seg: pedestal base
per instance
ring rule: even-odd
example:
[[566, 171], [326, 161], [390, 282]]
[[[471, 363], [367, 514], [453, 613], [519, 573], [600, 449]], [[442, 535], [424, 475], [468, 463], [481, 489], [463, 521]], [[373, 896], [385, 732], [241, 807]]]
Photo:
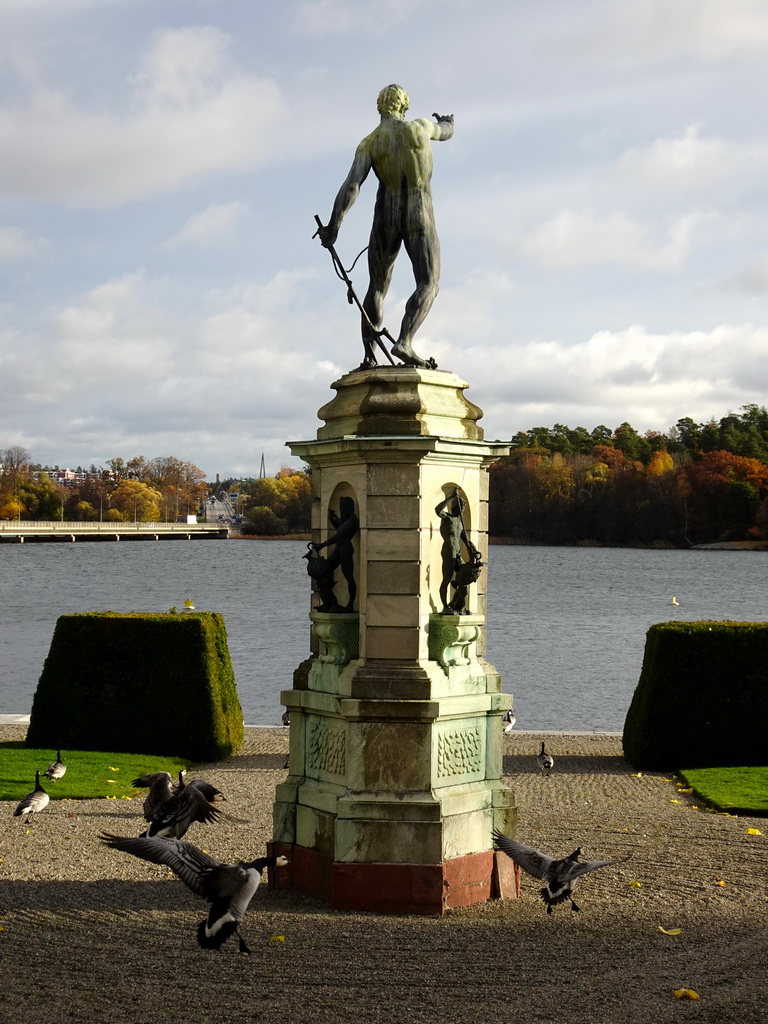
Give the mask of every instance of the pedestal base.
[[309, 849], [286, 843], [270, 843], [270, 853], [287, 856], [291, 865], [281, 873], [279, 884], [270, 877], [270, 887], [290, 889], [326, 900], [335, 910], [360, 911], [396, 914], [442, 915], [446, 910], [472, 905], [495, 897], [516, 898], [520, 895], [519, 870], [507, 856], [487, 851], [455, 858], [436, 865], [359, 863], [335, 862]]

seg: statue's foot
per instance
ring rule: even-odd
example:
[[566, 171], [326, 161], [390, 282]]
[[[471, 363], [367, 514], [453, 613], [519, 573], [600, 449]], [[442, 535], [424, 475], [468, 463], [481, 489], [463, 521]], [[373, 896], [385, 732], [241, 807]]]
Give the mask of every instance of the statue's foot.
[[374, 368], [379, 365], [375, 355], [366, 355], [366, 356], [357, 369], [360, 371]]
[[409, 345], [397, 343], [392, 347], [392, 354], [406, 365], [422, 368], [437, 369], [437, 364], [433, 357], [426, 360], [419, 357]]

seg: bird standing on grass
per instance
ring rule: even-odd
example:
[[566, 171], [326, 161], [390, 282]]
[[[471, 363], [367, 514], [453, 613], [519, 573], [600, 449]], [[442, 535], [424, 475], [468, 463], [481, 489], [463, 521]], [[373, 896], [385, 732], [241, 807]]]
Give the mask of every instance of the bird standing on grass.
[[61, 759], [61, 751], [57, 749], [57, 757], [56, 761], [49, 764], [44, 774], [46, 778], [54, 781], [63, 777], [67, 770], [66, 766]]
[[182, 839], [193, 822], [210, 823], [216, 821], [222, 812], [213, 804], [226, 799], [218, 789], [201, 779], [195, 779], [179, 790], [168, 800], [156, 814], [143, 836]]
[[40, 784], [40, 772], [36, 770], [35, 777], [35, 789], [20, 801], [14, 812], [14, 816], [18, 816], [22, 817], [24, 823], [28, 822], [33, 814], [42, 811], [48, 804], [50, 799], [47, 793]]
[[548, 883], [541, 890], [541, 896], [547, 907], [547, 913], [552, 914], [552, 906], [570, 899], [573, 912], [579, 910], [572, 897], [572, 890], [579, 877], [597, 869], [617, 862], [608, 860], [580, 862], [581, 848], [577, 848], [569, 857], [557, 860], [531, 847], [511, 839], [495, 829], [492, 837], [497, 847], [515, 861], [527, 873]]
[[290, 862], [283, 856], [266, 857], [247, 862], [224, 864], [191, 844], [176, 839], [153, 837], [125, 838], [102, 832], [99, 839], [109, 847], [158, 864], [166, 865], [194, 892], [208, 901], [211, 905], [207, 918], [198, 924], [197, 939], [202, 948], [219, 949], [232, 934], [238, 934], [240, 953], [252, 953], [239, 929], [250, 903], [260, 883], [264, 867], [285, 865]]
[[142, 775], [132, 781], [132, 786], [139, 788], [149, 787], [149, 791], [143, 803], [144, 819], [150, 823], [164, 806], [179, 790], [184, 788], [183, 778], [186, 774], [185, 770], [181, 770], [178, 774], [178, 781], [175, 786], [169, 773], [165, 771]]
[[504, 714], [502, 718], [503, 724], [503, 731], [505, 735], [510, 734], [516, 723], [516, 717], [510, 708]]
[[545, 751], [545, 743], [541, 742], [541, 750], [536, 759], [539, 767], [543, 775], [549, 776], [554, 765], [554, 758]]

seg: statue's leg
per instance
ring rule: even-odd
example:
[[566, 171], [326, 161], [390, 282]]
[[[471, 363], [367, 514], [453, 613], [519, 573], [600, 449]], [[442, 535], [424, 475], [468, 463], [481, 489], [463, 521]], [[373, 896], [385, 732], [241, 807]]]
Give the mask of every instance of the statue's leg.
[[382, 325], [384, 301], [391, 282], [395, 261], [401, 245], [398, 237], [382, 237], [375, 220], [370, 238], [368, 252], [369, 286], [362, 304], [368, 319], [361, 317], [362, 337], [365, 357], [363, 364], [363, 368], [377, 365], [377, 341], [374, 331], [380, 330]]
[[346, 581], [348, 590], [348, 601], [345, 610], [352, 612], [354, 609], [354, 605], [357, 589], [352, 565], [342, 566], [342, 571]]
[[392, 350], [393, 354], [407, 364], [421, 367], [434, 366], [434, 360], [422, 360], [414, 351], [412, 345], [412, 338], [427, 316], [437, 295], [440, 269], [440, 249], [433, 219], [430, 215], [420, 230], [409, 234], [405, 239], [405, 246], [412, 263], [416, 288], [408, 300], [397, 341]]

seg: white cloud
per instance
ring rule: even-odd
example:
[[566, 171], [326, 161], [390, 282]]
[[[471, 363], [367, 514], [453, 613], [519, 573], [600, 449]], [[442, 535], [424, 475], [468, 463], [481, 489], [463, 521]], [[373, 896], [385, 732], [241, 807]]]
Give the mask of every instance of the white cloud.
[[0, 226], [0, 263], [10, 263], [31, 258], [37, 255], [45, 245], [44, 240], [34, 237], [25, 230], [10, 226]]
[[521, 251], [538, 265], [546, 268], [606, 264], [614, 264], [660, 270], [669, 270], [679, 268], [688, 254], [694, 230], [703, 217], [697, 213], [686, 214], [671, 221], [659, 222], [637, 220], [622, 211], [604, 214], [566, 209], [542, 224], [519, 243]]
[[768, 342], [768, 328], [723, 324], [711, 330], [655, 334], [638, 325], [622, 331], [600, 331], [579, 344], [568, 346], [552, 341], [471, 348], [461, 356], [473, 366], [471, 398], [484, 408], [487, 436], [506, 437], [538, 423], [560, 422], [592, 428], [602, 422], [612, 428], [627, 420], [639, 430], [664, 430], [684, 414], [702, 421], [753, 401], [768, 388], [768, 369], [764, 356]]
[[[258, 471], [256, 451], [264, 446], [277, 466], [291, 460], [283, 444], [288, 437], [312, 437], [316, 428], [314, 411], [331, 397], [328, 383], [342, 372], [325, 351], [322, 361], [309, 350], [318, 333], [318, 308], [305, 298], [307, 273], [277, 273], [272, 280], [206, 296], [184, 316], [168, 314], [166, 284], [139, 271], [114, 277], [60, 309], [51, 311], [37, 335], [12, 328], [13, 308], [0, 309], [10, 323], [0, 334], [0, 362], [4, 401], [0, 404], [0, 437], [17, 436], [20, 424], [35, 425], [21, 438], [37, 459], [62, 462], [70, 452], [79, 462], [98, 451], [103, 456], [173, 452], [214, 472], [249, 463], [252, 474]], [[323, 330], [333, 330], [333, 319], [323, 321]]]
[[702, 137], [700, 124], [689, 125], [681, 136], [655, 139], [649, 146], [632, 148], [624, 153], [617, 164], [617, 170], [622, 176], [641, 181], [652, 187], [669, 187], [698, 188], [703, 184], [719, 180], [732, 169], [734, 160], [733, 148], [722, 139]]
[[180, 29], [157, 31], [135, 78], [137, 96], [149, 106], [164, 105], [181, 107], [203, 103], [224, 86], [229, 75], [228, 57], [232, 44], [231, 36], [219, 29], [209, 26], [192, 26]]
[[181, 229], [163, 243], [163, 247], [176, 248], [185, 245], [205, 246], [219, 241], [232, 234], [238, 223], [248, 211], [248, 204], [237, 201], [211, 205], [201, 212], [190, 217]]
[[149, 196], [214, 171], [256, 169], [281, 158], [282, 150], [278, 142], [288, 118], [284, 101], [275, 82], [239, 72], [228, 58], [229, 37], [219, 30], [208, 28], [167, 29], [156, 33], [136, 77], [133, 112], [124, 117], [80, 109], [60, 89], [35, 90], [26, 104], [0, 109], [0, 189], [10, 196], [68, 201], [85, 206], [100, 206]]
[[621, 0], [606, 6], [608, 13], [595, 34], [595, 41], [602, 54], [622, 63], [639, 63], [644, 60], [671, 59], [683, 55], [689, 55], [704, 61], [722, 60], [736, 54], [758, 54], [768, 49], [768, 7], [763, 0]]

